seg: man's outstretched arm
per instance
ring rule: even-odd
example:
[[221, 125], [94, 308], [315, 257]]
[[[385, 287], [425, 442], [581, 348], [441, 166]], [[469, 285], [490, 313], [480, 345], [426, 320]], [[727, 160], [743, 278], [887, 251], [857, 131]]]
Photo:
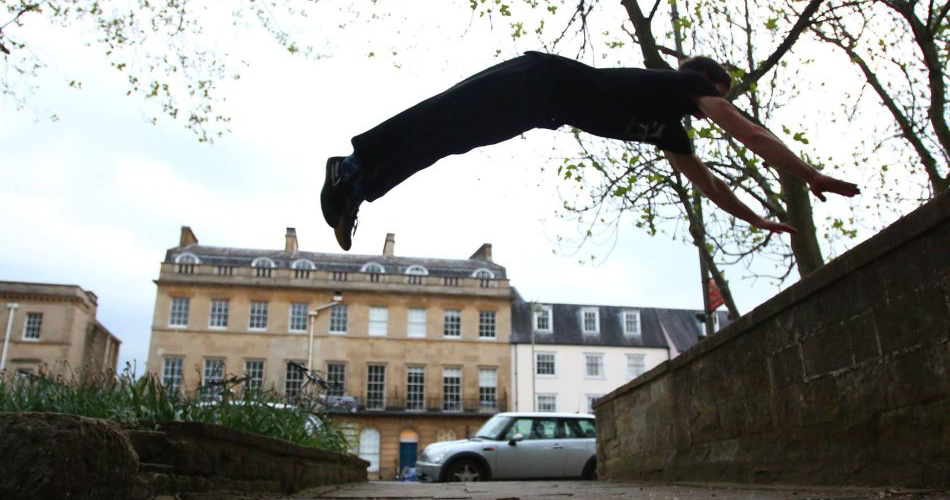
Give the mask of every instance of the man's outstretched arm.
[[770, 221], [761, 217], [750, 208], [739, 200], [725, 182], [715, 176], [701, 160], [694, 155], [686, 155], [666, 151], [665, 154], [675, 168], [686, 176], [704, 195], [725, 211], [757, 228], [778, 232], [797, 233], [796, 229], [788, 224]]
[[830, 192], [849, 197], [854, 196], [860, 192], [859, 188], [853, 183], [839, 180], [822, 174], [808, 165], [792, 152], [777, 138], [765, 129], [749, 121], [730, 103], [724, 99], [717, 97], [705, 96], [697, 99], [697, 105], [703, 114], [718, 125], [727, 133], [739, 141], [771, 165], [784, 170], [807, 182], [812, 192], [823, 201], [827, 200], [823, 193]]

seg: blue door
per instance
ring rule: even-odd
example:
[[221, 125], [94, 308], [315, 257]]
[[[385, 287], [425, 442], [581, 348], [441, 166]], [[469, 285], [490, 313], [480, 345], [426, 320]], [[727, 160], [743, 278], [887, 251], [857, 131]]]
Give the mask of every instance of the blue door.
[[414, 442], [401, 442], [399, 449], [400, 450], [399, 457], [399, 470], [403, 471], [408, 467], [414, 467], [416, 463], [418, 443]]

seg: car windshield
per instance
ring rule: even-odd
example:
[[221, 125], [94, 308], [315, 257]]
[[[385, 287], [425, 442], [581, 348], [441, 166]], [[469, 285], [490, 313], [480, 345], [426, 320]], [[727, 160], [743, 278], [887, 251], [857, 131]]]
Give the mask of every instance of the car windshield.
[[496, 415], [488, 420], [476, 433], [476, 437], [491, 439], [497, 439], [498, 437], [511, 420], [511, 418], [506, 416], [500, 416]]

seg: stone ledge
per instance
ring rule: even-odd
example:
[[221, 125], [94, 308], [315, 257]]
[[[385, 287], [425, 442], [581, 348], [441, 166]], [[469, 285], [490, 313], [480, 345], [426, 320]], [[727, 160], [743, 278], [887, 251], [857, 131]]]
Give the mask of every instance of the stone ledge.
[[826, 264], [814, 272], [728, 325], [720, 331], [702, 341], [673, 360], [665, 361], [639, 377], [623, 385], [597, 400], [594, 409], [667, 373], [678, 370], [715, 349], [736, 339], [749, 330], [785, 311], [792, 305], [809, 297], [918, 237], [945, 220], [950, 212], [950, 190], [897, 221], [844, 254]]

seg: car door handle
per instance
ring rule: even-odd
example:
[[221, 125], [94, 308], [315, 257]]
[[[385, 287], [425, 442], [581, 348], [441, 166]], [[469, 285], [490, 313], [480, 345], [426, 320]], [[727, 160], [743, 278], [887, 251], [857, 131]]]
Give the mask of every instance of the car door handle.
[[552, 449], [563, 449], [564, 447], [560, 445], [556, 445], [552, 446]]

